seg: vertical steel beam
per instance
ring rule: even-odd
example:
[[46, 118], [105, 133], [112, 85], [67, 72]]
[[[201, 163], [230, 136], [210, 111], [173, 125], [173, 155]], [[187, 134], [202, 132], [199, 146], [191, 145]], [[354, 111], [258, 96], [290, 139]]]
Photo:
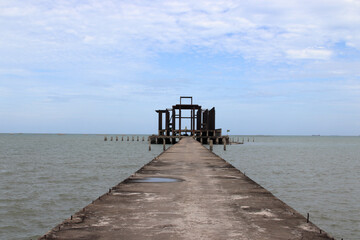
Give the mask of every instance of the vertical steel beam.
[[162, 135], [161, 131], [162, 129], [162, 112], [161, 111], [157, 112], [159, 113], [158, 123], [158, 127], [159, 133], [158, 135]]
[[208, 130], [209, 128], [209, 112], [207, 108], [203, 113], [203, 128], [204, 130]]
[[179, 136], [181, 136], [181, 118], [182, 120], [181, 115], [181, 106], [180, 104], [179, 111]]
[[172, 144], [175, 144], [176, 141], [174, 137], [175, 135], [175, 129], [176, 129], [175, 125], [176, 121], [175, 122], [176, 116], [176, 112], [174, 106], [172, 109], [172, 136], [173, 136], [172, 140]]
[[165, 117], [166, 121], [165, 119], [166, 123], [165, 122], [166, 131], [166, 135], [169, 136], [170, 132], [169, 134], [170, 126], [169, 127], [170, 123], [170, 114], [168, 110], [166, 110]]
[[173, 106], [172, 113], [172, 136], [176, 135], [175, 134], [175, 132], [174, 132], [176, 128], [175, 125], [176, 121], [175, 120], [176, 117], [175, 116], [176, 113], [174, 108]]
[[202, 129], [201, 126], [202, 120], [201, 122], [202, 110], [200, 107], [197, 112], [197, 130], [201, 130]]
[[209, 112], [209, 120], [208, 118], [209, 125], [208, 129], [211, 130], [215, 130], [215, 108], [213, 107]]
[[192, 135], [195, 135], [195, 108], [194, 108], [190, 111], [192, 111]]

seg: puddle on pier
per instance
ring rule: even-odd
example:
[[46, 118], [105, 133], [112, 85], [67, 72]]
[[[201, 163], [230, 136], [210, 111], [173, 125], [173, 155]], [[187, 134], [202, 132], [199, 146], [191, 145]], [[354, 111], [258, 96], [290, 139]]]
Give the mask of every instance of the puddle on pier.
[[130, 179], [126, 182], [131, 183], [163, 183], [180, 182], [184, 180], [174, 178], [170, 178], [156, 177], [145, 177], [147, 178], [134, 179]]

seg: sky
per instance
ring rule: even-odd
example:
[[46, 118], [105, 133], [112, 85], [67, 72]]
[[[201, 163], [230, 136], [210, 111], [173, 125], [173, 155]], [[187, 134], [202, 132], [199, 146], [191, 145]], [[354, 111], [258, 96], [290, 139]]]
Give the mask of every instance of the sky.
[[216, 107], [216, 128], [229, 129], [231, 134], [282, 135], [360, 135], [360, 0], [221, 0], [215, 1], [199, 0], [195, 1], [89, 0], [0, 0], [0, 133], [148, 133], [157, 133], [157, 115], [154, 110], [168, 108], [178, 103], [180, 96], [193, 96], [194, 102], [205, 108]]

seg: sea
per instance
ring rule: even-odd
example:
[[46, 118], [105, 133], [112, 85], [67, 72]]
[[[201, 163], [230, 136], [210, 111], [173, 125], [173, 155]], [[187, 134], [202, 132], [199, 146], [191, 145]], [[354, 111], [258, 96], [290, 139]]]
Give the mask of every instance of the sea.
[[[145, 135], [126, 135], [121, 142], [122, 135], [108, 135], [108, 141], [104, 141], [104, 135], [66, 134], [0, 134], [0, 239], [9, 240], [36, 239], [64, 220], [125, 179], [162, 152], [162, 145], [151, 145], [151, 152]], [[242, 136], [229, 136], [237, 142], [245, 142], [241, 144], [228, 145], [225, 152], [222, 145], [214, 145], [214, 152], [240, 170], [304, 216], [308, 213], [311, 221], [337, 239], [360, 239], [360, 137], [328, 136]]]

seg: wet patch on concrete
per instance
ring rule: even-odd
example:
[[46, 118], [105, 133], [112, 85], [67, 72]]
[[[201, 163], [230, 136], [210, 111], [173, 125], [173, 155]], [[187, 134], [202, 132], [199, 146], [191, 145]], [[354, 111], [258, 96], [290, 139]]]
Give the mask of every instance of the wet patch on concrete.
[[142, 194], [139, 192], [115, 192], [111, 194], [114, 195], [118, 195], [127, 196], [138, 195]]
[[240, 200], [249, 198], [249, 196], [243, 195], [235, 195], [231, 196], [231, 199], [234, 200]]
[[309, 225], [311, 224], [302, 224], [299, 226], [298, 227], [306, 231], [315, 232], [319, 231], [315, 228], [316, 227]]
[[236, 180], [243, 179], [240, 177], [226, 176], [211, 176], [211, 177], [219, 179], [223, 179]]
[[228, 164], [224, 165], [208, 165], [207, 167], [211, 168], [220, 169], [233, 169], [234, 167], [232, 165]]
[[172, 178], [158, 177], [146, 177], [144, 178], [129, 179], [125, 182], [130, 183], [167, 183], [180, 182], [184, 181], [184, 180], [176, 178]]
[[99, 227], [106, 226], [110, 224], [110, 219], [106, 217], [104, 217], [100, 219], [97, 223], [91, 225], [94, 227]]
[[264, 217], [275, 217], [275, 214], [270, 211], [272, 210], [266, 209], [262, 209], [261, 211], [253, 212], [250, 214], [257, 215]]

